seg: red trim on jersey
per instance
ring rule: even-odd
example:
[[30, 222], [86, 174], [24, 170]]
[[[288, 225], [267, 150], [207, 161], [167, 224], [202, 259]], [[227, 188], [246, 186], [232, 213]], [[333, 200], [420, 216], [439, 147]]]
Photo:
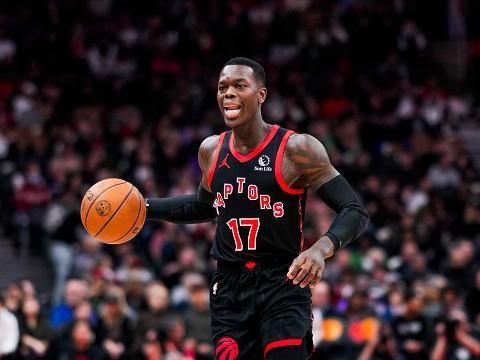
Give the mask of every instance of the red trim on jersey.
[[305, 189], [293, 188], [287, 185], [287, 184], [283, 178], [281, 170], [282, 162], [284, 154], [287, 141], [289, 137], [293, 134], [293, 130], [288, 130], [285, 134], [282, 139], [276, 155], [275, 164], [275, 176], [280, 187], [287, 193], [294, 195], [300, 194], [304, 193]]
[[301, 238], [300, 251], [303, 251], [304, 241], [303, 225], [302, 206], [302, 197], [300, 194], [299, 197], [298, 207], [299, 213], [299, 227], [301, 235]]
[[264, 140], [253, 149], [253, 150], [246, 154], [242, 154], [237, 151], [234, 146], [234, 133], [231, 134], [229, 144], [230, 151], [234, 156], [238, 160], [243, 163], [252, 159], [258, 155], [261, 151], [265, 149], [265, 148], [273, 138], [280, 126], [277, 125], [273, 125]]
[[264, 354], [265, 359], [267, 354], [267, 353], [273, 349], [278, 347], [295, 346], [300, 346], [302, 342], [302, 338], [293, 338], [289, 339], [284, 339], [271, 342], [265, 347]]
[[209, 170], [207, 179], [207, 183], [210, 189], [211, 189], [211, 184], [215, 171], [221, 146], [223, 142], [223, 140], [227, 132], [223, 132], [223, 133], [219, 135], [219, 139], [214, 152], [213, 162], [212, 163]]

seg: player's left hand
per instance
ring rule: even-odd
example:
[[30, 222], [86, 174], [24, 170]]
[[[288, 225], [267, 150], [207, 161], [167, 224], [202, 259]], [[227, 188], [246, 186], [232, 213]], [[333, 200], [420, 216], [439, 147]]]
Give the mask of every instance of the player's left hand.
[[308, 285], [312, 288], [318, 283], [322, 276], [325, 265], [325, 259], [333, 254], [333, 245], [328, 237], [323, 237], [307, 250], [303, 251], [292, 263], [287, 274], [288, 279], [292, 280], [294, 284], [299, 284], [303, 288]]

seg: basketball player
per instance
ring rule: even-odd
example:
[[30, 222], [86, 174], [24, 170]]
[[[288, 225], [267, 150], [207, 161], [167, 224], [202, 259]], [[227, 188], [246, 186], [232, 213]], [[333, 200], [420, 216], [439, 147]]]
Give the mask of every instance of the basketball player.
[[[306, 134], [299, 134], [264, 121], [260, 110], [267, 97], [265, 72], [261, 65], [247, 58], [233, 58], [224, 65], [219, 77], [217, 98], [219, 107], [229, 131], [205, 139], [200, 147], [198, 157], [203, 176], [197, 194], [159, 199], [147, 199], [147, 218], [182, 223], [204, 222], [217, 218], [218, 225], [211, 253], [218, 262], [218, 268], [212, 279], [210, 294], [212, 318], [212, 335], [216, 358], [222, 360], [244, 359], [293, 360], [306, 360], [312, 350], [310, 289], [321, 279], [326, 259], [360, 235], [366, 227], [368, 216], [348, 183], [330, 163], [326, 150], [318, 140]], [[311, 247], [303, 252], [302, 226], [307, 188], [312, 188], [337, 215], [328, 231]]]

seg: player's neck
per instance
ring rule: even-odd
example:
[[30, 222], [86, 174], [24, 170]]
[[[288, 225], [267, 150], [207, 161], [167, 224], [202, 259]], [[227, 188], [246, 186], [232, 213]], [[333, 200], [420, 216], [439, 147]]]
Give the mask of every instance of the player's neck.
[[271, 125], [263, 121], [261, 117], [259, 119], [248, 123], [240, 127], [237, 127], [232, 130], [234, 138], [234, 145], [237, 151], [241, 153], [247, 153], [261, 143], [265, 138], [273, 125]]

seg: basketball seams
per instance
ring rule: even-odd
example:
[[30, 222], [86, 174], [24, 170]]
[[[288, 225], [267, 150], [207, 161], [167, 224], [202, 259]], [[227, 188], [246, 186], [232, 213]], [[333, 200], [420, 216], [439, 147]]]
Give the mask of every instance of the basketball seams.
[[93, 237], [97, 237], [105, 228], [109, 223], [115, 216], [116, 214], [120, 209], [126, 201], [130, 195], [134, 187], [132, 184], [131, 187], [128, 193], [111, 216], [110, 217], [102, 226]]
[[[89, 207], [85, 213], [85, 215], [84, 220], [82, 215], [83, 213], [82, 211], [81, 213], [81, 217], [82, 221], [84, 224], [84, 226], [87, 230], [88, 232], [87, 225], [87, 221], [90, 209], [95, 203], [98, 198], [106, 191], [116, 186], [118, 186], [127, 183], [127, 181], [123, 181], [123, 182], [112, 185], [106, 188], [93, 198]], [[85, 197], [82, 202], [85, 201]]]
[[[123, 239], [133, 228], [136, 224], [141, 212], [142, 206], [142, 200], [140, 192], [135, 188], [137, 191], [138, 196], [139, 200], [139, 206], [138, 210], [137, 215], [132, 225], [120, 238], [116, 239], [111, 242], [108, 242], [113, 244]], [[120, 204], [119, 208], [121, 207], [123, 203], [121, 204]], [[115, 215], [114, 213], [112, 216], [113, 219], [113, 215]]]

